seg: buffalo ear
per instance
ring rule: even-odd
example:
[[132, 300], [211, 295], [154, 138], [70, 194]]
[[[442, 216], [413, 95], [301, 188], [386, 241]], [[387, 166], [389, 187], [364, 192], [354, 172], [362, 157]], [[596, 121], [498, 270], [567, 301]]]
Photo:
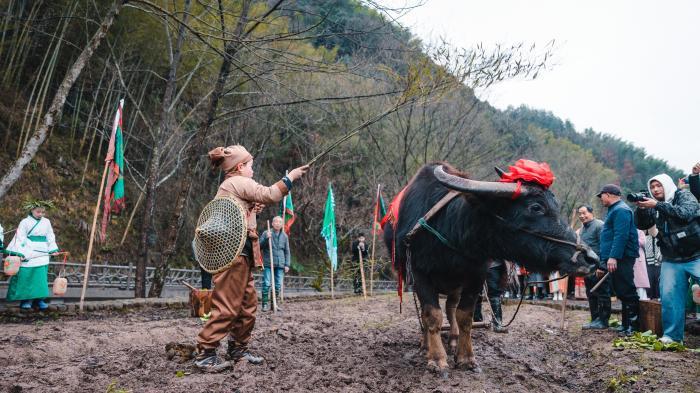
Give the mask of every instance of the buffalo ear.
[[497, 166], [494, 167], [494, 168], [499, 177], [499, 178], [503, 178], [505, 171], [500, 168]]

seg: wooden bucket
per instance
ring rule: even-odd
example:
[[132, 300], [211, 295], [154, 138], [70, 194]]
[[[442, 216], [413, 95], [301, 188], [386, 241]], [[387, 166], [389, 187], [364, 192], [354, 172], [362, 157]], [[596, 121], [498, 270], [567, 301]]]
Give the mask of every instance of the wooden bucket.
[[639, 312], [640, 314], [640, 331], [644, 332], [645, 331], [650, 330], [659, 337], [663, 336], [663, 331], [661, 317], [661, 303], [656, 300], [640, 300]]

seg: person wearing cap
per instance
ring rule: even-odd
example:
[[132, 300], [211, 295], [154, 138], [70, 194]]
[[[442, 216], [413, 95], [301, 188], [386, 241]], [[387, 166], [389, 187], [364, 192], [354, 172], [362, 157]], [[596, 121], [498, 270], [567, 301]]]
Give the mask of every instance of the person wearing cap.
[[[595, 292], [590, 291], [600, 280], [593, 275], [584, 277], [587, 298], [589, 305], [589, 309], [591, 316], [591, 322], [581, 327], [584, 329], [607, 329], [609, 326], [609, 320], [611, 313], [611, 308], [610, 281], [607, 279], [601, 283]], [[598, 255], [600, 255], [600, 235], [604, 225], [603, 221], [595, 217], [592, 206], [588, 205], [581, 205], [577, 210], [579, 219], [582, 224], [579, 234], [581, 241], [587, 245]]]
[[634, 274], [633, 267], [639, 254], [637, 229], [634, 222], [634, 215], [630, 207], [621, 200], [621, 190], [619, 186], [612, 184], [606, 184], [597, 195], [601, 202], [608, 210], [600, 237], [600, 258], [601, 264], [595, 275], [602, 277], [605, 271], [609, 272], [612, 285], [615, 292], [622, 303], [622, 325], [618, 330], [621, 335], [631, 335], [633, 331], [637, 331], [639, 326], [639, 299], [634, 282]]
[[[278, 202], [291, 190], [293, 182], [301, 178], [309, 169], [306, 165], [294, 169], [273, 185], [268, 187], [259, 184], [253, 180], [253, 157], [243, 146], [217, 147], [208, 153], [212, 166], [225, 172], [225, 179], [219, 187], [216, 197], [231, 197], [239, 201], [247, 212], [246, 222], [248, 229], [248, 236], [240, 256], [228, 269], [215, 275], [211, 316], [197, 336], [197, 353], [194, 366], [205, 371], [220, 371], [241, 360], [245, 360], [253, 364], [263, 363], [263, 358], [252, 354], [248, 349], [251, 333], [255, 324], [257, 307], [257, 295], [254, 285], [253, 268], [262, 269], [263, 266], [256, 228], [256, 215], [266, 205]], [[220, 341], [229, 336], [226, 358], [229, 362], [222, 359], [216, 354]]]
[[644, 231], [655, 226], [658, 230], [658, 242], [662, 258], [660, 278], [660, 290], [662, 323], [664, 334], [660, 340], [664, 343], [682, 342], [684, 334], [686, 297], [689, 279], [700, 280], [700, 219], [700, 203], [689, 191], [677, 189], [670, 175], [660, 174], [647, 181], [650, 197], [636, 203], [638, 208], [635, 212], [637, 226]]

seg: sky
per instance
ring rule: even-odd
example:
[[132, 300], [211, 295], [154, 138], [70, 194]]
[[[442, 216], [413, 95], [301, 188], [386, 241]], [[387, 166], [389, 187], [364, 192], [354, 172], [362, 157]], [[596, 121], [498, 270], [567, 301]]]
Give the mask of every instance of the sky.
[[[501, 109], [524, 104], [532, 108], [550, 111], [561, 118], [570, 120], [579, 132], [587, 128], [614, 135], [643, 148], [650, 154], [687, 173], [700, 158], [700, 133], [696, 111], [700, 111], [700, 1], [600, 0], [577, 1], [564, 0], [423, 0], [422, 5], [401, 16], [398, 21], [427, 43], [443, 37], [454, 46], [468, 48], [480, 43], [491, 45], [496, 43], [509, 44], [521, 42], [542, 46], [555, 39], [554, 61], [551, 68], [533, 80], [506, 81], [485, 91], [476, 92], [480, 98]], [[415, 5], [421, 0], [388, 0], [383, 3], [395, 6]]]

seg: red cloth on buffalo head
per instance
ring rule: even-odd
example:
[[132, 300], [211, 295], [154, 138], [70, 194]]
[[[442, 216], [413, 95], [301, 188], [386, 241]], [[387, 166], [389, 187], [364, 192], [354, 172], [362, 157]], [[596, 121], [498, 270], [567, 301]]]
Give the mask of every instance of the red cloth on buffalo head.
[[550, 187], [555, 179], [555, 177], [548, 164], [543, 162], [541, 164], [534, 161], [525, 159], [520, 159], [513, 165], [509, 167], [509, 172], [505, 172], [501, 177], [500, 182], [529, 182], [536, 183], [547, 189]]

